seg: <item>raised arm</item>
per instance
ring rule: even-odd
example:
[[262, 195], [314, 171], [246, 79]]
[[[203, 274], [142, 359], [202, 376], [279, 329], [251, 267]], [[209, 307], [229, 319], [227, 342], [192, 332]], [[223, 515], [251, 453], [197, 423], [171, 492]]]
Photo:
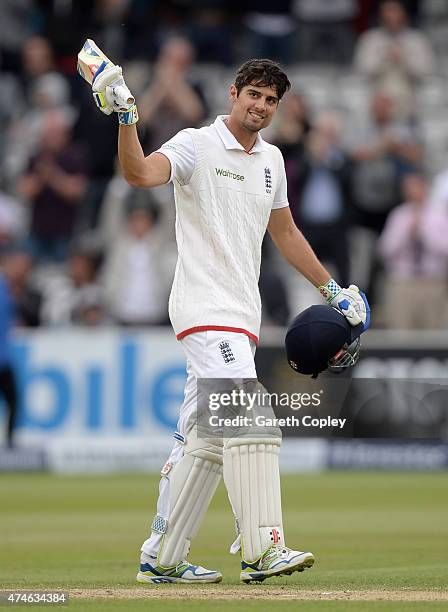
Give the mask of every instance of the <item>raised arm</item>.
[[[97, 72], [92, 83], [92, 90], [95, 103], [104, 114], [108, 115], [117, 112], [119, 124], [119, 133], [118, 152], [124, 178], [134, 187], [155, 187], [166, 183], [170, 180], [171, 164], [167, 157], [159, 153], [153, 153], [145, 158], [137, 133], [136, 126], [138, 119], [138, 112], [132, 95], [127, 87], [122, 74], [122, 70], [120, 66], [111, 65], [103, 70]], [[127, 92], [128, 98], [124, 101], [122, 94], [123, 90]]]
[[170, 162], [166, 156], [160, 153], [155, 152], [145, 157], [139, 140], [135, 124], [131, 125], [120, 125], [119, 130], [118, 151], [120, 163], [125, 180], [134, 187], [155, 187], [166, 183], [170, 180], [171, 166]]

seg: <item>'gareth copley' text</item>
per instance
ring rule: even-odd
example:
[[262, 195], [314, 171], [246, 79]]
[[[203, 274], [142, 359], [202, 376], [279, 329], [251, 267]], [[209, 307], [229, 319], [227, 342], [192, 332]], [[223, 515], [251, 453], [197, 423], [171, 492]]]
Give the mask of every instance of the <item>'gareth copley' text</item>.
[[264, 427], [312, 427], [322, 429], [330, 427], [333, 428], [343, 429], [347, 420], [346, 418], [324, 417], [314, 417], [307, 415], [302, 417], [290, 416], [284, 418], [268, 417], [264, 415], [260, 415], [253, 417], [239, 415], [231, 418], [221, 417], [217, 415], [213, 415], [209, 417], [209, 423], [211, 427], [249, 427], [253, 426]]

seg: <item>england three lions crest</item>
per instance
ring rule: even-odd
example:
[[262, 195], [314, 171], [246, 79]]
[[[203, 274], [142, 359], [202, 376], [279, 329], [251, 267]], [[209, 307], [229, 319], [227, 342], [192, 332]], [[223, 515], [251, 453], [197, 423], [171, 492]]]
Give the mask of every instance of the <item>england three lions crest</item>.
[[222, 356], [225, 363], [230, 363], [235, 361], [235, 358], [231, 347], [229, 341], [225, 340], [224, 340], [220, 342], [219, 346], [221, 353]]
[[271, 170], [269, 167], [265, 167], [264, 171], [265, 179], [265, 189], [267, 194], [271, 194], [272, 192], [272, 181]]

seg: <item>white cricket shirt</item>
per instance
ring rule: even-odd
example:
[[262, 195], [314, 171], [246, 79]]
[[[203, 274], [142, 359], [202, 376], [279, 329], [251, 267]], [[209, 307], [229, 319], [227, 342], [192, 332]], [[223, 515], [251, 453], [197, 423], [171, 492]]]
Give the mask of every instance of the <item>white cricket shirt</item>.
[[278, 148], [264, 141], [259, 134], [252, 150], [248, 154], [223, 122], [227, 116], [218, 116], [214, 123], [203, 128], [182, 130], [159, 149], [170, 161], [176, 208], [176, 237], [178, 248], [178, 259], [169, 304], [170, 318], [178, 340], [197, 331], [216, 330], [242, 332], [258, 342], [261, 317], [261, 303], [258, 285], [262, 243], [272, 209], [288, 206], [286, 178], [283, 159]]

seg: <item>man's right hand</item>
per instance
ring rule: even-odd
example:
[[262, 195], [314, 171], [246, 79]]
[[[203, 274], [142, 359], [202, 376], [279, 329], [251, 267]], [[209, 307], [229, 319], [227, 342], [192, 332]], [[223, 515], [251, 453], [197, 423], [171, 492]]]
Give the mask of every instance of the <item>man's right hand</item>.
[[111, 64], [96, 74], [92, 84], [93, 97], [96, 104], [104, 114], [109, 115], [115, 112], [119, 113], [119, 117], [120, 123], [129, 124], [134, 123], [139, 119], [136, 111], [135, 100], [125, 83], [122, 73], [122, 67]]

